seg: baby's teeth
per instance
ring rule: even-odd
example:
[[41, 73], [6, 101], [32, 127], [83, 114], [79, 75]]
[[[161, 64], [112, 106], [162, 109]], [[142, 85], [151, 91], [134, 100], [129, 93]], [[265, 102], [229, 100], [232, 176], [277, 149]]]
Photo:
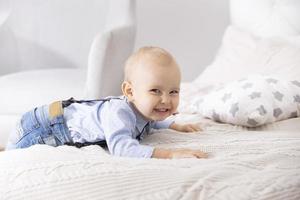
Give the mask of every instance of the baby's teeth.
[[167, 110], [167, 109], [157, 109], [162, 112], [168, 111]]

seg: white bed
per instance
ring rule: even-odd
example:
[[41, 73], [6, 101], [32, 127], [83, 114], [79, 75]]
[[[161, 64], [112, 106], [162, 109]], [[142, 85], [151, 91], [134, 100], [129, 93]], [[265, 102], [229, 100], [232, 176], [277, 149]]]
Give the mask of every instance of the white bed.
[[[29, 199], [117, 199], [173, 199], [191, 200], [196, 199], [269, 199], [276, 200], [283, 199], [296, 200], [300, 199], [300, 118], [293, 118], [253, 128], [248, 128], [234, 125], [218, 123], [202, 117], [200, 113], [193, 113], [193, 98], [208, 94], [212, 89], [235, 79], [239, 79], [250, 73], [271, 74], [279, 75], [284, 79], [300, 80], [299, 60], [300, 56], [299, 37], [299, 1], [295, 0], [278, 1], [266, 0], [231, 0], [232, 25], [226, 32], [218, 55], [213, 63], [200, 75], [196, 81], [183, 85], [180, 109], [181, 113], [175, 117], [178, 122], [193, 122], [201, 124], [204, 130], [194, 134], [180, 133], [169, 130], [160, 130], [146, 138], [142, 143], [153, 146], [167, 148], [194, 148], [209, 152], [209, 159], [184, 159], [172, 160], [124, 158], [111, 156], [103, 148], [96, 146], [90, 146], [79, 149], [68, 146], [53, 147], [42, 145], [36, 145], [29, 148], [10, 151], [0, 152], [0, 199], [6, 200]], [[295, 19], [293, 25], [295, 32], [285, 27], [284, 20], [277, 23], [281, 16], [288, 20], [291, 15]], [[223, 75], [217, 80], [213, 78], [217, 72]], [[267, 15], [258, 15], [272, 12], [266, 21]], [[256, 9], [254, 16], [250, 9]], [[298, 117], [300, 112], [300, 106], [298, 106]], [[271, 20], [277, 20], [276, 24]]]
[[[300, 123], [300, 119], [296, 118], [283, 122], [279, 122], [275, 125], [265, 126], [263, 130], [249, 131], [239, 127], [210, 123], [202, 133], [192, 134], [176, 133], [166, 130], [161, 131], [150, 136], [142, 143], [166, 148], [183, 147], [202, 149], [210, 154], [210, 159], [187, 159], [171, 160], [123, 158], [110, 156], [99, 146], [91, 146], [80, 149], [68, 146], [54, 147], [38, 145], [26, 149], [4, 152], [0, 157], [0, 199], [117, 199], [224, 199], [300, 199], [300, 133], [295, 129]], [[178, 118], [183, 121], [199, 121], [198, 115], [183, 115]], [[275, 128], [284, 129], [287, 125], [290, 129], [274, 131]]]

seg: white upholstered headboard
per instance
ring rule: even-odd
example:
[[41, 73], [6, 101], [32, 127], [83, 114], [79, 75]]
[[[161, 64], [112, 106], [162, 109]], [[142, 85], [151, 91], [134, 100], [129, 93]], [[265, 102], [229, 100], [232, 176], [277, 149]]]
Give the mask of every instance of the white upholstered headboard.
[[258, 36], [265, 37], [278, 37], [286, 39], [294, 42], [300, 44], [300, 0], [230, 0], [230, 11], [231, 23], [236, 26], [244, 30], [252, 33]]

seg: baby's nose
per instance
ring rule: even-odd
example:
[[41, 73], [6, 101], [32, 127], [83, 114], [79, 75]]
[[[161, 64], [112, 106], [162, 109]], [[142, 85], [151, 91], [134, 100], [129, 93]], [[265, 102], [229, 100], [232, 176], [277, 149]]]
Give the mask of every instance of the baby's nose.
[[162, 95], [161, 102], [164, 103], [165, 103], [165, 104], [170, 102], [170, 97], [167, 95]]

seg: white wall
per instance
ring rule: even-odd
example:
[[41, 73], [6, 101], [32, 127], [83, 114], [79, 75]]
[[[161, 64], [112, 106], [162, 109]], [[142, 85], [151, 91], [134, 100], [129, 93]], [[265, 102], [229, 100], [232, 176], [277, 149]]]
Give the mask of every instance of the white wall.
[[181, 65], [184, 81], [189, 81], [195, 78], [213, 59], [220, 44], [222, 35], [226, 27], [229, 23], [229, 4], [228, 0], [137, 0], [137, 17], [138, 29], [136, 41], [136, 49], [144, 45], [151, 45], [163, 47], [171, 52], [176, 58], [178, 63]]

